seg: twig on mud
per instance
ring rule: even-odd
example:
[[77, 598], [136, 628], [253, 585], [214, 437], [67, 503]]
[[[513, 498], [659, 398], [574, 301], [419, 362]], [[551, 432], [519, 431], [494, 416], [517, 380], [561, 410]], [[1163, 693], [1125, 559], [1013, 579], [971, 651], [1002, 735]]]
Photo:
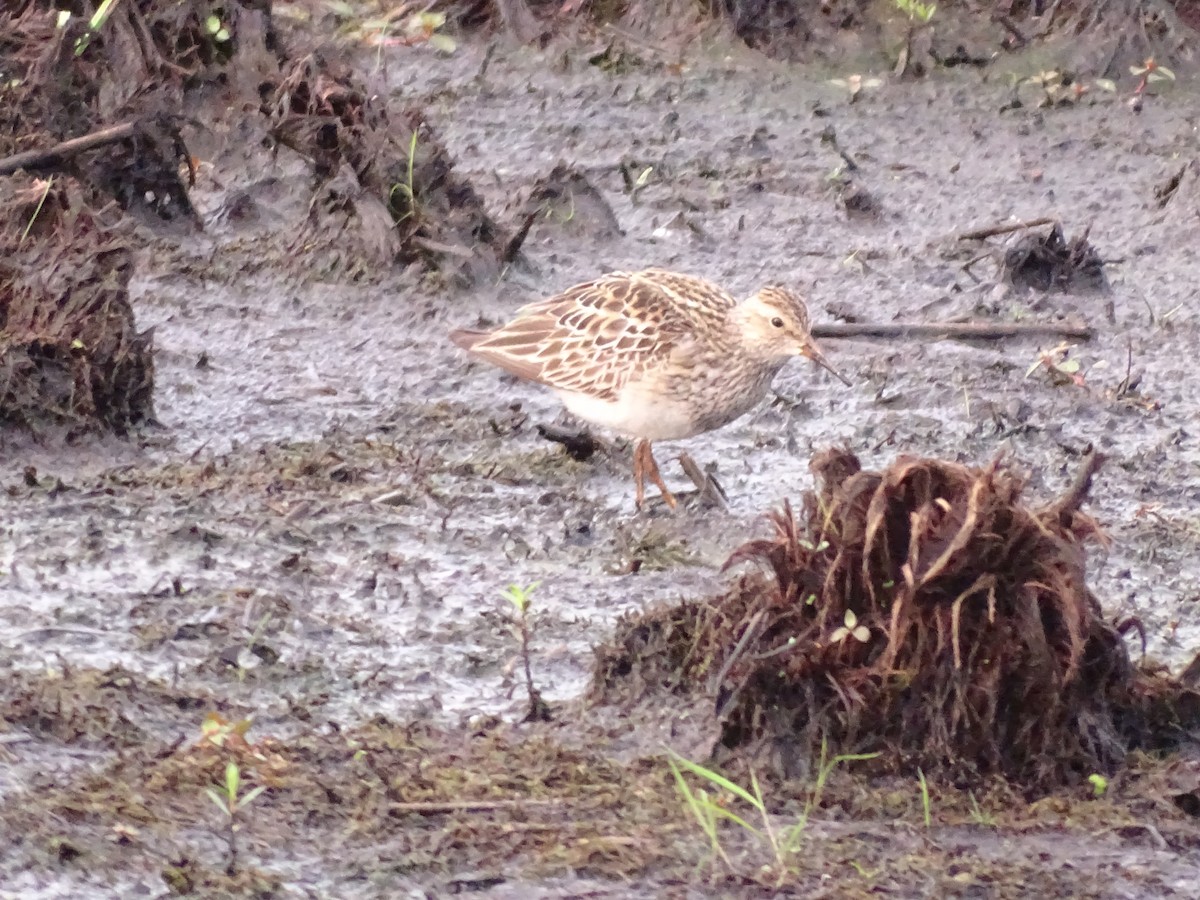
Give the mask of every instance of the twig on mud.
[[1010, 233], [1049, 224], [1055, 224], [1058, 220], [1052, 217], [1041, 217], [1033, 220], [1003, 223], [971, 230], [957, 235], [956, 239], [961, 241], [976, 240], [982, 240], [993, 236]]
[[520, 809], [561, 805], [562, 801], [557, 799], [509, 799], [511, 800], [447, 801], [430, 801], [396, 802], [389, 804], [388, 811], [394, 813], [414, 813], [426, 815], [432, 815], [459, 812], [481, 812], [508, 809]]
[[993, 14], [992, 20], [1002, 26], [1015, 42], [1014, 49], [1019, 49], [1025, 46], [1029, 43], [1028, 39], [1008, 16], [998, 12]]
[[139, 123], [129, 122], [104, 128], [85, 135], [64, 141], [48, 149], [30, 150], [0, 160], [0, 175], [9, 175], [23, 169], [30, 171], [38, 171], [59, 166], [65, 161], [83, 152], [127, 140], [136, 136], [139, 131]]
[[1095, 330], [1086, 326], [1049, 323], [988, 323], [984, 322], [944, 323], [898, 323], [846, 323], [813, 325], [811, 334], [816, 338], [882, 338], [913, 337], [992, 340], [1011, 337], [1035, 335], [1052, 335], [1089, 341], [1095, 334]]
[[691, 455], [683, 451], [678, 457], [681, 467], [696, 486], [702, 503], [712, 506], [717, 506], [724, 509], [728, 507], [728, 496], [716, 478], [702, 470]]
[[1093, 478], [1105, 460], [1105, 456], [1089, 445], [1083, 462], [1072, 483], [1066, 492], [1045, 509], [1044, 514], [1046, 518], [1055, 518], [1065, 528], [1069, 528], [1071, 516], [1077, 512], [1089, 493]]
[[515, 261], [530, 231], [531, 227], [541, 211], [535, 210], [528, 214], [517, 231], [504, 247], [501, 256], [501, 261], [506, 264], [510, 264]]
[[80, 635], [99, 638], [126, 637], [132, 638], [132, 636], [123, 632], [112, 630], [97, 629], [80, 626], [54, 625], [48, 625], [21, 632], [13, 637], [18, 640], [59, 633]]
[[1124, 377], [1118, 386], [1114, 394], [1115, 398], [1119, 399], [1124, 397], [1129, 394], [1134, 383], [1131, 377], [1132, 365], [1132, 341], [1127, 342], [1127, 364]]
[[822, 132], [820, 136], [820, 143], [829, 147], [836, 152], [846, 165], [847, 170], [853, 172], [858, 171], [859, 167], [855, 161], [840, 145], [837, 138], [835, 130], [832, 126], [827, 126]]

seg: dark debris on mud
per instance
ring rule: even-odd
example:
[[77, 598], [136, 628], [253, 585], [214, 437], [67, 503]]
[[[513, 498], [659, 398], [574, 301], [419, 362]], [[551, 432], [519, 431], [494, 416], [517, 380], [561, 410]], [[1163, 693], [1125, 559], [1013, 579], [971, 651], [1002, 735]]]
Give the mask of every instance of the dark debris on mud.
[[1068, 240], [1064, 236], [1061, 223], [1055, 222], [1043, 232], [1031, 231], [1014, 238], [1002, 255], [1001, 278], [1011, 285], [1042, 291], [1078, 292], [1083, 291], [1106, 292], [1109, 288], [1102, 258], [1090, 241], [1087, 229]]
[[[1078, 57], [1073, 66], [1107, 78], [1123, 74], [1127, 66], [1151, 58], [1173, 65], [1192, 63], [1196, 56], [1195, 30], [1200, 26], [1200, 15], [1188, 0], [1074, 0], [1049, 4], [1024, 0], [977, 0], [936, 6], [928, 20], [906, 17], [890, 5], [864, 0], [671, 0], [439, 0], [430, 7], [441, 11], [461, 29], [501, 27], [523, 41], [543, 43], [567, 31], [616, 25], [629, 32], [655, 36], [671, 43], [691, 40], [718, 27], [726, 28], [748, 47], [783, 61], [837, 55], [839, 48], [870, 47], [887, 50], [896, 76], [921, 77], [938, 68], [961, 66], [986, 67], [997, 53], [1023, 49], [1038, 41], [1068, 42]], [[607, 60], [627, 55], [609, 45], [602, 57]], [[1079, 46], [1079, 37], [1087, 37], [1087, 48]]]
[[714, 699], [719, 748], [754, 756], [766, 748], [786, 775], [803, 775], [826, 746], [830, 753], [881, 752], [876, 767], [897, 773], [940, 772], [958, 780], [1000, 775], [1039, 793], [1118, 769], [1133, 749], [1168, 750], [1188, 745], [1200, 722], [1200, 694], [1134, 667], [1122, 637], [1138, 623], [1109, 624], [1086, 584], [1085, 541], [1101, 537], [1097, 524], [1080, 509], [1100, 458], [1091, 456], [1070, 491], [1045, 507], [1031, 508], [1022, 501], [1023, 478], [998, 461], [979, 469], [933, 459], [902, 457], [882, 472], [864, 471], [849, 451], [827, 451], [812, 461], [820, 487], [806, 497], [800, 522], [788, 506], [773, 515], [775, 536], [745, 544], [726, 565], [750, 561], [765, 564], [771, 576], [747, 575], [725, 597], [632, 616], [620, 627], [612, 645], [599, 651], [594, 692], [598, 701], [629, 700], [640, 692], [707, 691]]

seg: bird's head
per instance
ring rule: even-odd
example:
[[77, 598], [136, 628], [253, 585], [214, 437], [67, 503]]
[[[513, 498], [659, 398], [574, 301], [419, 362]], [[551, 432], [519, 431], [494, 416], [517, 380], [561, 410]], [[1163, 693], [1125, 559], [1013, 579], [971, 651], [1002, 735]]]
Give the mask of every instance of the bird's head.
[[754, 348], [754, 352], [782, 361], [793, 356], [802, 356], [810, 359], [848, 385], [852, 384], [830, 365], [812, 338], [810, 320], [806, 304], [796, 292], [778, 285], [771, 285], [763, 288], [742, 302], [739, 310], [747, 345]]

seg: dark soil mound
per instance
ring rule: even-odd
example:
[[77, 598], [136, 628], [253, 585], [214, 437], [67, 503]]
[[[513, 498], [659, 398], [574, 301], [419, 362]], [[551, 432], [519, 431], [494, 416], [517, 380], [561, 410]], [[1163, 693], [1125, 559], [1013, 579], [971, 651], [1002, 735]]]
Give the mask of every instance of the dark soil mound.
[[[450, 157], [418, 109], [389, 114], [348, 67], [327, 62], [328, 54], [301, 51], [293, 58], [274, 28], [269, 2], [239, 0], [217, 6], [196, 0], [136, 0], [111, 6], [103, 22], [74, 6], [60, 16], [62, 4], [25, 0], [0, 10], [0, 178], [9, 177], [0, 198], [1, 244], [7, 252], [0, 292], [5, 381], [0, 417], [9, 422], [56, 420], [102, 424], [120, 430], [149, 417], [153, 378], [149, 336], [138, 336], [125, 292], [132, 266], [126, 242], [113, 237], [122, 210], [171, 239], [186, 239], [203, 226], [189, 197], [197, 166], [181, 136], [189, 127], [229, 135], [253, 148], [267, 135], [311, 160], [314, 183], [306, 229], [299, 231], [305, 254], [330, 254], [358, 268], [419, 261], [465, 279], [494, 276], [510, 247], [471, 186], [455, 175]], [[126, 229], [127, 241], [146, 243], [148, 234]], [[295, 230], [278, 228], [289, 241]]]
[[452, 160], [420, 109], [409, 109], [394, 115], [382, 104], [369, 98], [369, 92], [352, 70], [325, 52], [313, 52], [298, 59], [260, 86], [273, 139], [312, 160], [315, 189], [307, 230], [327, 243], [344, 234], [375, 263], [425, 261], [466, 281], [494, 276], [507, 251], [508, 239], [488, 214], [475, 188], [454, 173]]
[[1133, 748], [1170, 746], [1198, 722], [1194, 695], [1141, 673], [1131, 664], [1119, 627], [1105, 621], [1085, 579], [1085, 540], [1100, 537], [1096, 523], [1079, 509], [1099, 459], [1090, 457], [1074, 487], [1061, 499], [1037, 510], [1021, 502], [1023, 479], [997, 462], [981, 470], [927, 458], [902, 457], [883, 472], [863, 471], [852, 453], [829, 450], [812, 462], [821, 487], [805, 498], [802, 523], [786, 507], [774, 515], [775, 536], [740, 547], [726, 565], [749, 561], [765, 564], [771, 576], [747, 575], [725, 597], [627, 619], [611, 647], [600, 650], [595, 691], [603, 699], [617, 698], [634, 682], [692, 692], [706, 684], [715, 698], [720, 745], [738, 751], [774, 748], [789, 774], [801, 774], [819, 753], [881, 751], [880, 765], [894, 771], [937, 770], [964, 777], [999, 773], [1037, 789], [1078, 781], [1091, 773], [1113, 771]]
[[38, 183], [16, 192], [11, 184], [0, 187], [0, 211], [7, 219], [0, 224], [0, 421], [28, 425], [52, 423], [86, 427], [103, 426], [120, 432], [152, 417], [153, 374], [152, 334], [137, 332], [126, 289], [133, 268], [130, 248], [110, 215], [98, 214], [84, 205], [76, 188]]

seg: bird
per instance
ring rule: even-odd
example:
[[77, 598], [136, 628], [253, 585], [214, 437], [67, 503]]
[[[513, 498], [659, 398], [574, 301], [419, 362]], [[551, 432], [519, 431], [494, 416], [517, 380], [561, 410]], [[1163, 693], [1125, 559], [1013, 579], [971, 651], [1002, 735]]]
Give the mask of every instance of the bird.
[[832, 367], [812, 338], [808, 310], [802, 295], [784, 286], [771, 283], [740, 301], [725, 289], [707, 279], [657, 268], [633, 272], [611, 272], [520, 308], [510, 321], [491, 331], [456, 329], [448, 335], [455, 345], [517, 377], [549, 387], [576, 418], [634, 439], [633, 466], [637, 510], [643, 509], [647, 478], [673, 511], [678, 502], [665, 483], [651, 449], [654, 442], [683, 439], [720, 428], [750, 411], [762, 400], [779, 370], [794, 356], [806, 357], [848, 385], [852, 383]]

